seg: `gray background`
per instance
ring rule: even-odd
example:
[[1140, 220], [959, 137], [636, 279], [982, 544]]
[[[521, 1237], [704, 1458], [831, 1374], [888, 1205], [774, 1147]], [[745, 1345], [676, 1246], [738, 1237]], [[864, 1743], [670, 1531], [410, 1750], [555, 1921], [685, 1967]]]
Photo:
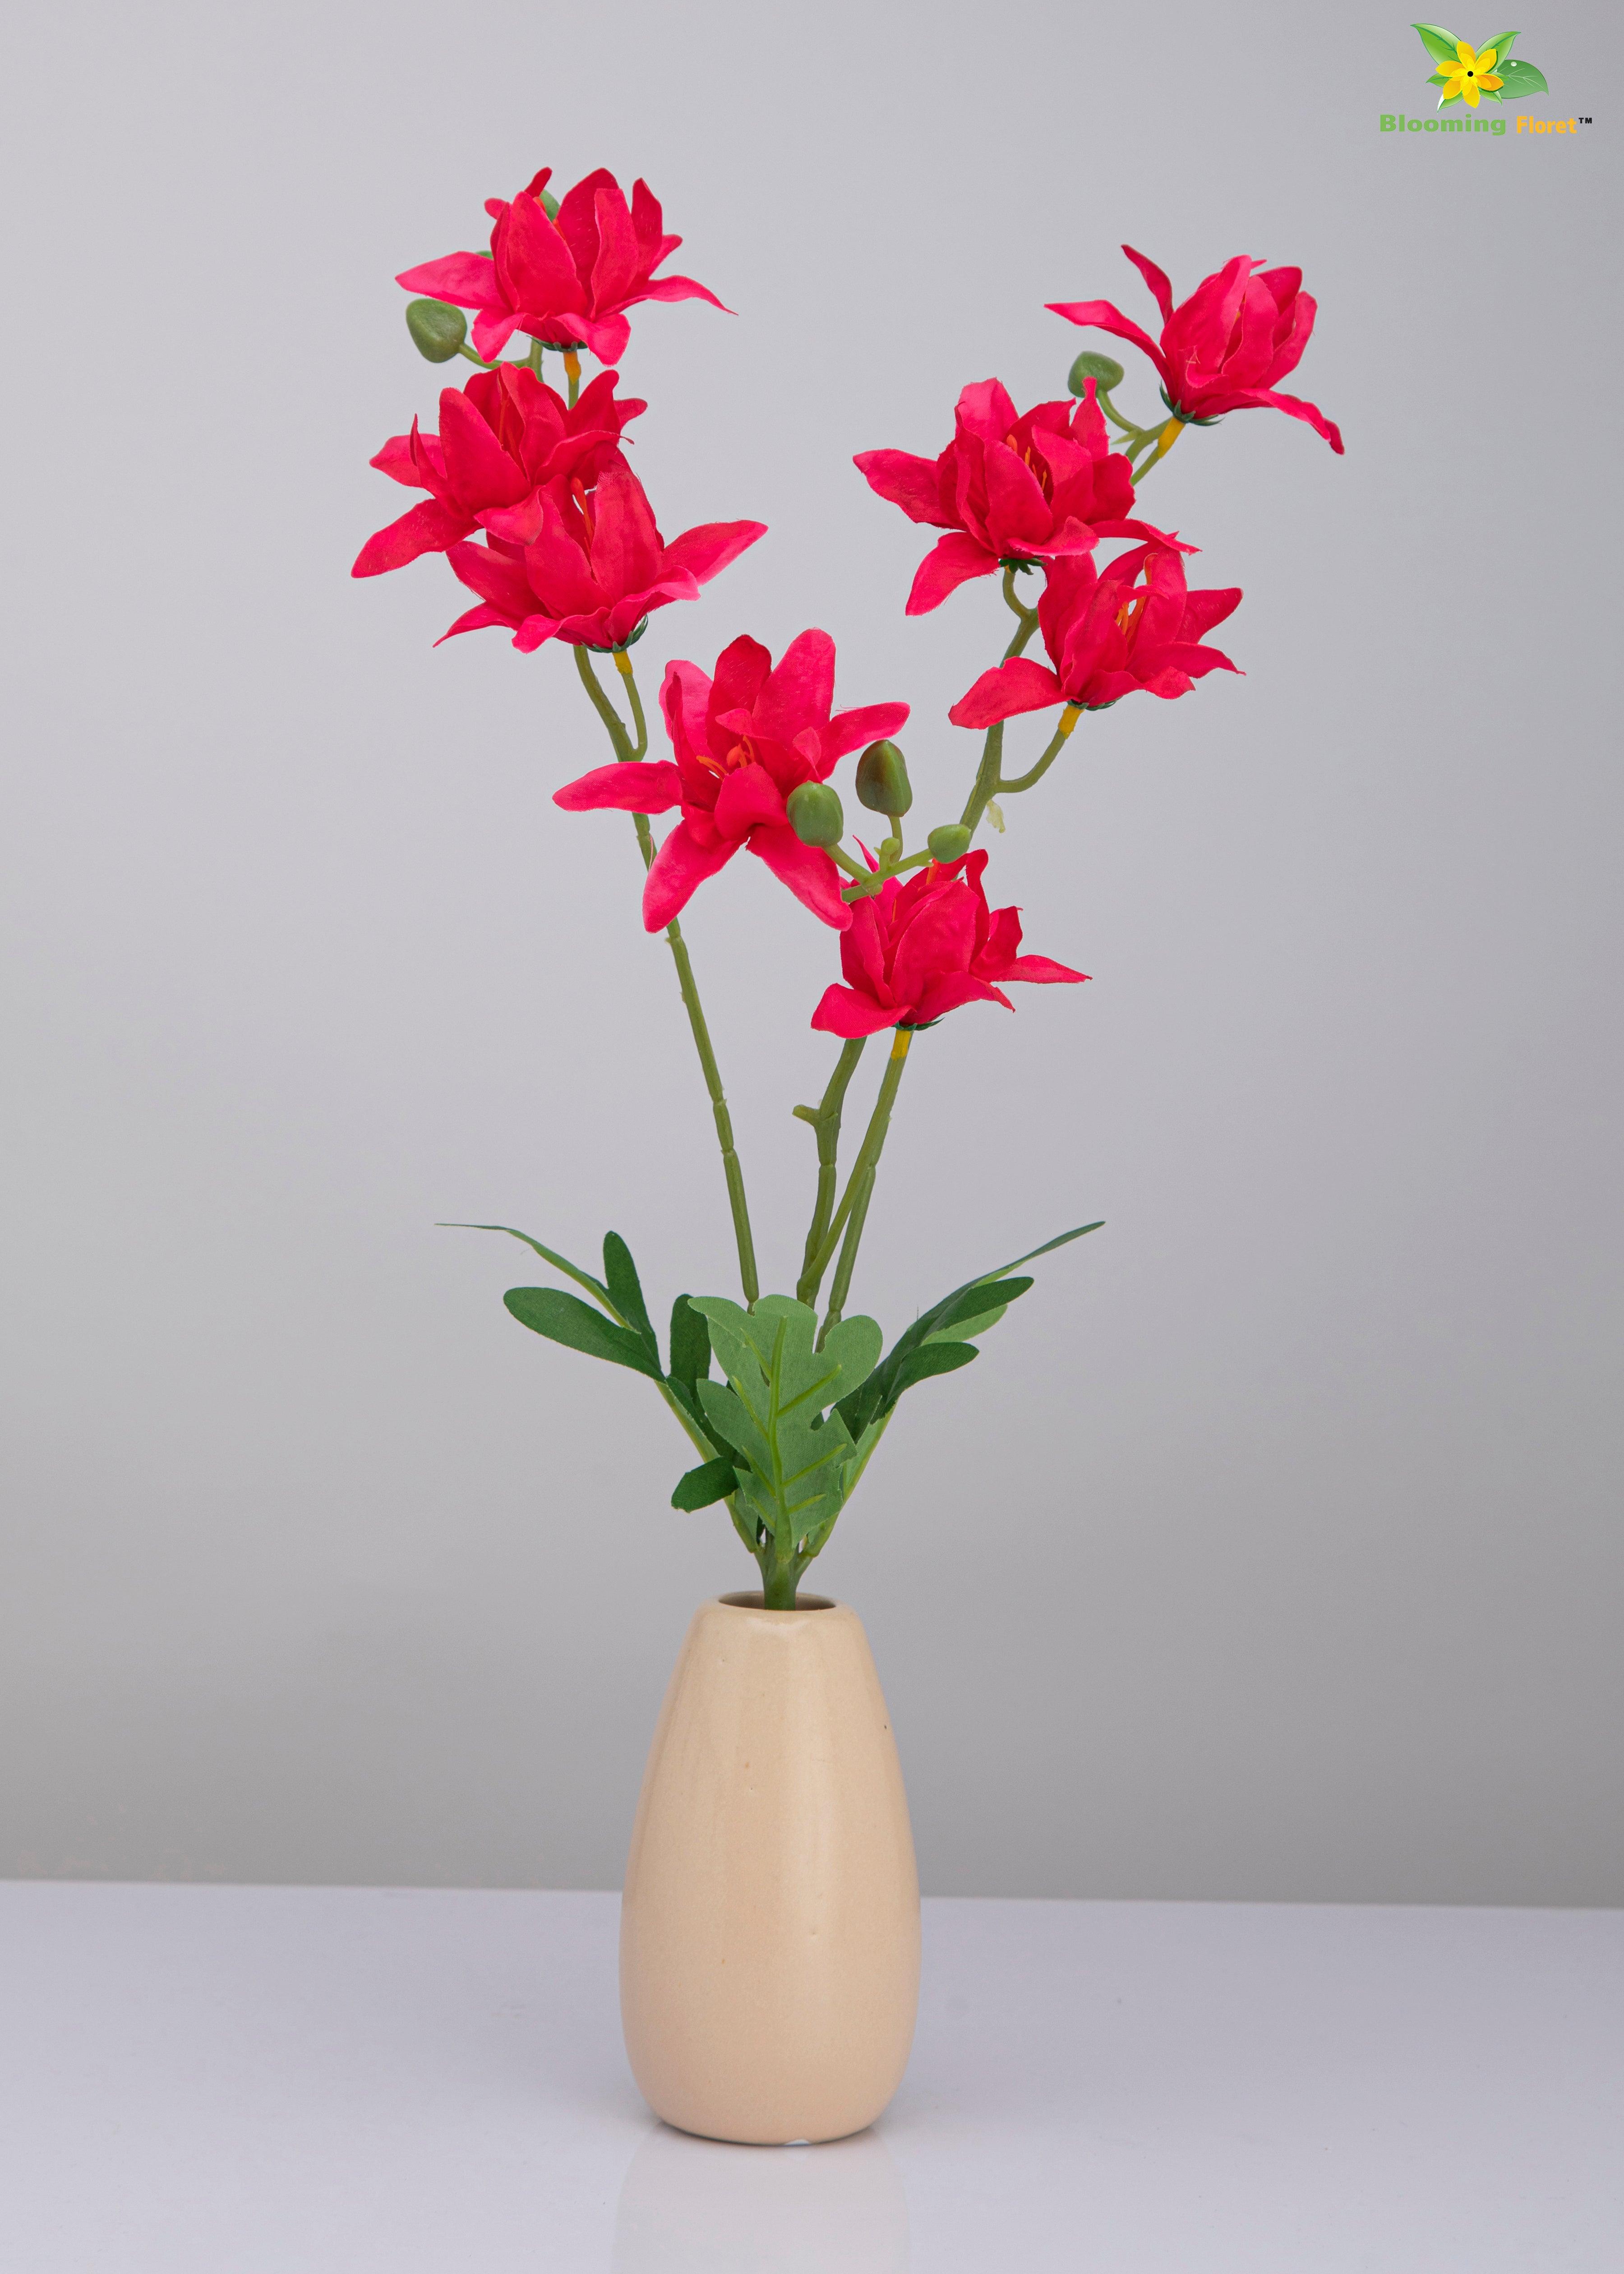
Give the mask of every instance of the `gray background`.
[[[893, 1329], [951, 1284], [1092, 1214], [1109, 1229], [1053, 1261], [972, 1373], [909, 1404], [821, 1568], [867, 1621], [900, 1730], [927, 1887], [958, 1892], [1613, 1902], [1624, 1898], [1618, 1489], [1614, 317], [1616, 11], [1543, 6], [1522, 29], [1575, 139], [1384, 137], [1379, 113], [1426, 109], [1425, 58], [1400, 10], [818, 7], [60, 6], [17, 25], [7, 76], [7, 1129], [0, 1869], [15, 1874], [613, 1886], [657, 1701], [693, 1603], [754, 1576], [722, 1517], [665, 1510], [685, 1446], [640, 1384], [524, 1337], [500, 1306], [521, 1251], [432, 1225], [446, 1216], [519, 1222], [583, 1257], [613, 1223], [658, 1295], [732, 1285], [722, 1183], [664, 948], [641, 936], [629, 830], [554, 810], [550, 790], [605, 753], [563, 654], [521, 659], [494, 633], [432, 650], [463, 597], [440, 562], [357, 585], [350, 560], [406, 500], [365, 461], [440, 384], [408, 346], [393, 271], [455, 246], [541, 162], [649, 177], [692, 269], [741, 312], [656, 307], [635, 315], [625, 382], [650, 399], [634, 458], [665, 528], [755, 516], [771, 537], [637, 650], [644, 680], [749, 628], [777, 650], [808, 622], [835, 633], [846, 702], [908, 697], [921, 818], [957, 809], [974, 748], [943, 715], [1005, 637], [990, 584], [909, 623], [900, 606], [924, 539], [848, 467], [863, 447], [940, 448], [959, 385], [996, 371], [1023, 401], [1057, 392], [1081, 337], [1041, 303], [1101, 295], [1146, 314], [1124, 236], [1190, 286], [1237, 249], [1303, 264], [1323, 313], [1299, 386], [1345, 425], [1348, 456], [1263, 413], [1186, 437], [1147, 496], [1247, 599], [1223, 638], [1248, 674], [1091, 720], [995, 853], [1034, 947], [1082, 965], [1093, 983], [959, 1013], [916, 1047], [856, 1291]], [[818, 1091], [833, 1048], [805, 1026], [833, 955], [758, 863], [741, 860], [695, 904], [688, 930], [728, 1074], [770, 1279], [790, 1279], [809, 1195], [811, 1142], [787, 1109]]]

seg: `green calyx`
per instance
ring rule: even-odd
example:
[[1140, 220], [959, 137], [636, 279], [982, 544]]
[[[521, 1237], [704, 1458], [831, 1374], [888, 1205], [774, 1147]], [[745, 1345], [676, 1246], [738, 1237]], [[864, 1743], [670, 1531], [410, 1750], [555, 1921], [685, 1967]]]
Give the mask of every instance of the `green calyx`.
[[648, 629], [650, 620], [646, 615], [623, 642], [613, 646], [586, 641], [581, 643], [590, 653], [611, 654], [625, 651], [640, 641]]
[[462, 310], [430, 298], [418, 297], [408, 303], [405, 312], [406, 325], [415, 347], [425, 359], [436, 364], [448, 361], [462, 350], [467, 337], [467, 323]]
[[1170, 398], [1165, 388], [1159, 390], [1162, 401], [1168, 410], [1184, 425], [1199, 427], [1211, 427], [1222, 423], [1222, 415], [1207, 418], [1196, 417], [1179, 408]]
[[904, 753], [893, 742], [882, 739], [868, 745], [859, 758], [855, 779], [858, 800], [866, 809], [896, 818], [907, 814], [914, 799]]
[[932, 859], [940, 863], [949, 863], [960, 858], [968, 851], [972, 840], [972, 830], [961, 824], [951, 824], [940, 826], [929, 832], [927, 841]]
[[1079, 399], [1086, 397], [1088, 380], [1093, 379], [1097, 388], [1108, 392], [1122, 383], [1125, 376], [1124, 367], [1114, 358], [1095, 350], [1085, 350], [1077, 356], [1071, 368], [1068, 378], [1069, 391]]
[[786, 809], [792, 827], [801, 842], [811, 847], [826, 849], [838, 844], [845, 832], [844, 812], [838, 794], [827, 783], [809, 782], [800, 785], [786, 799]]

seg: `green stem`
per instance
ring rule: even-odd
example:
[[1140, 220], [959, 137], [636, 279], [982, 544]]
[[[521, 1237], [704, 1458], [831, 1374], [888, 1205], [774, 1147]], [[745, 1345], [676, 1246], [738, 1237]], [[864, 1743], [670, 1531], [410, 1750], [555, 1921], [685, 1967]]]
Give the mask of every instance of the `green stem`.
[[635, 761], [646, 757], [649, 745], [648, 726], [640, 694], [628, 653], [624, 648], [613, 651], [615, 665], [626, 684], [637, 738], [636, 746], [630, 755]]
[[[999, 779], [1004, 723], [999, 720], [988, 728], [975, 782], [961, 817], [961, 825], [974, 831], [980, 822], [989, 801], [996, 794]], [[1026, 611], [1012, 598], [1013, 571], [1005, 569], [1004, 580], [1005, 598], [1021, 619], [1004, 654], [1004, 662], [1021, 654], [1039, 624], [1036, 610]]]
[[804, 1250], [802, 1276], [797, 1287], [797, 1299], [809, 1304], [816, 1299], [816, 1285], [810, 1279], [812, 1266], [828, 1231], [838, 1178], [838, 1150], [845, 1094], [866, 1044], [866, 1036], [847, 1040], [818, 1108], [797, 1107], [793, 1111], [813, 1127], [816, 1138], [818, 1169], [816, 1198]]
[[831, 1330], [840, 1322], [876, 1180], [876, 1171], [872, 1168], [865, 1174], [849, 1219], [831, 1286], [828, 1308], [819, 1332], [818, 1344], [820, 1349]]
[[1002, 580], [1002, 591], [1006, 605], [1024, 623], [1029, 616], [1035, 621], [1035, 610], [1028, 610], [1018, 597], [1014, 581], [1017, 571], [1005, 566]]
[[609, 736], [617, 757], [624, 762], [631, 760], [635, 755], [622, 722], [597, 678], [585, 647], [576, 643], [573, 649], [578, 674]]
[[1174, 416], [1170, 418], [1152, 437], [1155, 446], [1150, 456], [1142, 461], [1132, 475], [1136, 487], [1168, 454], [1184, 430], [1185, 422]]
[[[801, 1299], [816, 1304], [817, 1291], [865, 1181], [877, 1167], [888, 1130], [891, 1113], [912, 1040], [912, 1029], [898, 1026], [894, 1031], [893, 1043], [871, 1118], [845, 1191], [821, 1245], [802, 1276], [801, 1286], [810, 1290]], [[841, 1264], [846, 1269], [846, 1281], [840, 1291], [842, 1302], [851, 1276], [844, 1253]], [[856, 1248], [852, 1246], [850, 1261], [854, 1265]], [[824, 1333], [831, 1321], [825, 1320]]]
[[1063, 711], [1060, 722], [1052, 739], [1036, 763], [1025, 773], [1012, 779], [1004, 779], [1001, 775], [996, 785], [997, 794], [1019, 793], [1029, 788], [1041, 779], [1060, 753], [1081, 714], [1080, 706], [1069, 703]]
[[[714, 1115], [734, 1228], [741, 1284], [748, 1306], [753, 1307], [760, 1291], [745, 1187], [723, 1085], [680, 925], [674, 919], [665, 930]], [[615, 652], [616, 665], [625, 681], [638, 732], [638, 744], [634, 749], [623, 725], [595, 675], [585, 648], [578, 644], [574, 649], [579, 675], [621, 762], [636, 762], [647, 755], [647, 725], [629, 659], [621, 650]], [[645, 872], [652, 866], [656, 850], [647, 815], [632, 816]]]
[[579, 355], [574, 348], [564, 350], [564, 363], [568, 384], [568, 403], [570, 409], [575, 408], [579, 395], [581, 373]]
[[[678, 921], [673, 919], [664, 933], [673, 955], [680, 986], [712, 1108], [734, 1228], [741, 1280], [748, 1308], [754, 1308], [760, 1291], [744, 1179], [735, 1148], [730, 1114], [688, 952]], [[639, 844], [648, 843], [645, 862], [652, 856], [646, 817], [640, 816]]]
[[763, 1607], [770, 1609], [792, 1610], [796, 1608], [796, 1588], [806, 1560], [793, 1552], [787, 1558], [780, 1560], [774, 1535], [768, 1530], [756, 1551], [763, 1577]]

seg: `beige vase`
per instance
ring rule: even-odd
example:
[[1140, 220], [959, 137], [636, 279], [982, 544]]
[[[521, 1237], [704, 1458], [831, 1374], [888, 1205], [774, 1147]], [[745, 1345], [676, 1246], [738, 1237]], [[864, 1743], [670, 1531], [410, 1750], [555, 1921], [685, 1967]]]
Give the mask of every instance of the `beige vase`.
[[793, 1611], [766, 1611], [759, 1594], [726, 1596], [701, 1605], [688, 1631], [658, 1722], [638, 1805], [625, 1883], [620, 1939], [621, 2008], [628, 2052], [636, 2082], [655, 2112], [679, 2129], [735, 2142], [770, 2143], [840, 2138], [869, 2125], [891, 2100], [908, 2059], [917, 2007], [921, 1925], [917, 1877], [906, 1796], [889, 1716], [861, 1623], [851, 1609], [812, 1596]]

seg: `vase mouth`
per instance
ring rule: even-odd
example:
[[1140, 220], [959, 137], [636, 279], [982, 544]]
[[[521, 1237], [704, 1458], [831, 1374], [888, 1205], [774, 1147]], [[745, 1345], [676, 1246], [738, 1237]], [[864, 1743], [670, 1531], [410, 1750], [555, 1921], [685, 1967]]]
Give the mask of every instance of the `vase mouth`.
[[[757, 1590], [723, 1593], [717, 1600], [722, 1606], [761, 1612], [766, 1610], [763, 1591]], [[833, 1600], [815, 1594], [800, 1594], [792, 1610], [781, 1612], [774, 1610], [769, 1615], [793, 1615], [801, 1612], [822, 1611], [838, 1608]]]

